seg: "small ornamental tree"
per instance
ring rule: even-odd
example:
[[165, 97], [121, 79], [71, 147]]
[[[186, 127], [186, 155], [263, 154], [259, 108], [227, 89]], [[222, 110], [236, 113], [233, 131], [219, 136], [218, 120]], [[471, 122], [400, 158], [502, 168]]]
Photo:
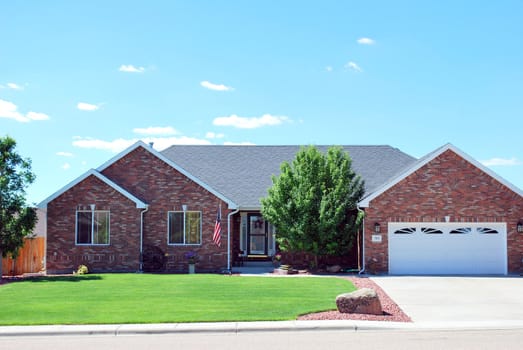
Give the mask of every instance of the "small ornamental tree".
[[268, 196], [262, 199], [262, 215], [276, 227], [276, 239], [282, 251], [311, 253], [315, 258], [315, 263], [318, 267], [318, 257], [326, 255], [342, 255], [347, 253], [351, 248], [363, 218], [363, 213], [357, 210], [357, 204], [364, 194], [364, 182], [351, 168], [352, 159], [341, 147], [330, 147], [326, 154], [322, 154], [315, 146], [300, 149], [292, 163], [284, 162], [281, 166], [281, 172], [279, 176], [272, 176], [273, 185], [268, 191]]
[[[25, 194], [26, 187], [34, 181], [35, 177], [31, 170], [31, 163], [29, 159], [24, 159], [15, 152], [16, 143], [14, 139], [7, 136], [0, 139], [0, 257], [5, 257], [9, 254], [15, 259], [18, 255], [18, 251], [23, 246], [25, 237], [32, 233], [36, 220], [36, 213], [34, 209], [26, 205]], [[1, 279], [2, 264], [0, 258], [0, 277]]]

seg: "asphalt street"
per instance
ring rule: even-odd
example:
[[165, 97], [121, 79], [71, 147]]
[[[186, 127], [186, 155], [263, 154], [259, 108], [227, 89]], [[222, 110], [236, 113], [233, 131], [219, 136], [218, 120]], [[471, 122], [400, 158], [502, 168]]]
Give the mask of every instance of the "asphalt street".
[[147, 334], [114, 336], [110, 335], [74, 336], [58, 337], [54, 336], [18, 337], [0, 337], [0, 349], [30, 350], [34, 349], [43, 350], [89, 350], [168, 349], [210, 349], [217, 350], [234, 349], [264, 350], [295, 349], [306, 350], [327, 349], [331, 350], [344, 349], [385, 349], [392, 350], [399, 349], [403, 350], [438, 349], [502, 349], [506, 350], [515, 349], [521, 349], [521, 341], [523, 334], [521, 330], [484, 330], [450, 331], [388, 330], [358, 331], [309, 330], [307, 331], [277, 331], [265, 332], [213, 333]]

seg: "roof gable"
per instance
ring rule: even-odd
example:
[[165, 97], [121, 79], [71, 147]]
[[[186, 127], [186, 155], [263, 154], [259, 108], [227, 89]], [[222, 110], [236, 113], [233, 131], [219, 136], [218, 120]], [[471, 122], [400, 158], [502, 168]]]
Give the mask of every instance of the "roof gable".
[[147, 204], [136, 197], [124, 189], [96, 170], [95, 169], [91, 169], [62, 188], [38, 204], [38, 208], [46, 208], [49, 202], [55, 199], [67, 191], [91, 176], [93, 176], [97, 178], [136, 204], [136, 208], [146, 208]]
[[227, 203], [230, 209], [236, 209], [237, 205], [234, 201], [227, 197], [222, 193], [210, 184], [197, 177], [193, 174], [163, 155], [162, 153], [157, 151], [151, 146], [147, 145], [143, 141], [138, 141], [97, 168], [97, 171], [101, 172], [119, 160], [138, 148], [141, 147], [162, 161], [182, 174], [220, 199]]
[[523, 197], [523, 192], [518, 188], [470, 156], [453, 145], [449, 143], [422, 157], [411, 166], [407, 168], [397, 176], [393, 178], [389, 181], [364, 198], [359, 204], [360, 207], [368, 207], [371, 201], [403, 180], [418, 170], [438, 157], [445, 152], [450, 150], [480, 170], [493, 178], [517, 194]]

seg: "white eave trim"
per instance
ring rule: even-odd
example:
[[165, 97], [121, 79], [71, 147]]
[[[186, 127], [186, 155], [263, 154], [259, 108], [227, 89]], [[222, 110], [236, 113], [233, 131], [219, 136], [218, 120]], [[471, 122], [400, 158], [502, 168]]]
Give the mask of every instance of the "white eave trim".
[[136, 204], [136, 208], [146, 209], [147, 204], [136, 197], [106, 177], [95, 169], [91, 169], [62, 188], [38, 204], [38, 208], [47, 208], [48, 203], [55, 199], [67, 191], [86, 179], [91, 176], [94, 176]]
[[252, 206], [240, 206], [242, 207], [237, 208], [242, 211], [250, 211], [254, 212], [256, 211], [261, 212], [261, 206], [256, 207]]
[[172, 161], [156, 150], [152, 147], [146, 144], [142, 141], [138, 141], [132, 145], [109, 160], [96, 169], [101, 172], [117, 161], [125, 156], [139, 147], [143, 148], [170, 166], [206, 190], [213, 194], [213, 195], [227, 203], [229, 209], [237, 209], [238, 205], [228, 198], [204, 182], [187, 171], [177, 164]]
[[500, 176], [496, 173], [453, 145], [448, 143], [425, 156], [390, 181], [380, 187], [368, 196], [361, 200], [357, 205], [364, 208], [369, 207], [371, 201], [404, 179], [448, 150], [450, 150], [502, 184], [517, 194], [523, 197], [523, 191]]

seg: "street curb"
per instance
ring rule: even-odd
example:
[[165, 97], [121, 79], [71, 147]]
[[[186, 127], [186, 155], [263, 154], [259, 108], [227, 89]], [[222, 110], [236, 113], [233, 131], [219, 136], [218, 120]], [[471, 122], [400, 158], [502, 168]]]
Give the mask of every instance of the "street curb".
[[73, 336], [106, 335], [118, 336], [125, 335], [165, 334], [214, 333], [227, 333], [231, 334], [255, 332], [285, 332], [308, 331], [374, 331], [378, 330], [401, 331], [412, 331], [417, 330], [432, 331], [482, 330], [493, 329], [523, 329], [523, 321], [473, 322], [410, 323], [369, 321], [337, 320], [327, 320], [323, 321], [286, 321], [264, 322], [231, 322], [209, 323], [183, 323], [161, 324], [126, 324], [104, 325], [69, 325], [47, 326], [0, 326], [0, 338], [12, 336]]

